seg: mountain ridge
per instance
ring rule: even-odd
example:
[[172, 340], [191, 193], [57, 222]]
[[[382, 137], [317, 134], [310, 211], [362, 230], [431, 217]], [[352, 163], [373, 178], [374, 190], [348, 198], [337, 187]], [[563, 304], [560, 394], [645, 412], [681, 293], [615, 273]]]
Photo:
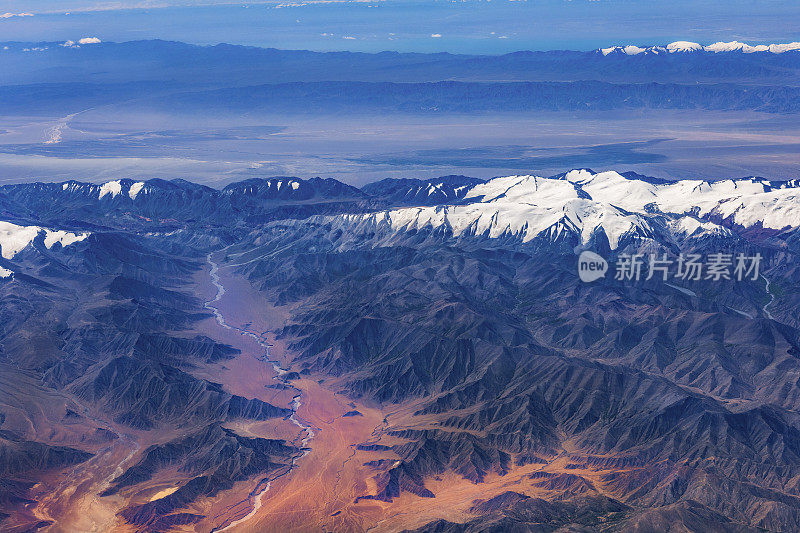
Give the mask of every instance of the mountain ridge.
[[[248, 515], [260, 504], [252, 526], [256, 530], [273, 516], [290, 516], [298, 526], [364, 524], [365, 510], [413, 505], [423, 513], [405, 528], [424, 532], [580, 526], [589, 531], [646, 531], [675, 521], [697, 531], [720, 522], [727, 531], [792, 530], [800, 526], [800, 391], [800, 269], [796, 267], [800, 184], [756, 178], [668, 181], [637, 174], [583, 168], [544, 177], [524, 175], [478, 180], [462, 176], [381, 182], [359, 189], [334, 181], [280, 177], [235, 183], [220, 190], [180, 181], [26, 184], [0, 187], [0, 204], [13, 225], [39, 214], [35, 227], [62, 232], [93, 224], [90, 234], [75, 243], [47, 247], [42, 233], [1, 263], [15, 274], [0, 281], [0, 348], [6, 361], [0, 374], [0, 429], [17, 440], [0, 448], [26, 450], [25, 461], [36, 468], [0, 475], [3, 523], [30, 524], [87, 500], [112, 507], [114, 524], [142, 529], [210, 528]], [[587, 284], [576, 274], [577, 254], [588, 248], [613, 265], [627, 253], [650, 257], [724, 253], [763, 257], [756, 277], [620, 280], [611, 273]], [[94, 481], [77, 484], [81, 497], [69, 499], [51, 478], [84, 479], [83, 464], [104, 466]], [[316, 433], [306, 441], [298, 432], [295, 415]], [[232, 330], [221, 329], [212, 308], [225, 315]], [[304, 490], [282, 489], [313, 480]]]
[[[50, 82], [51, 68], [59, 68], [63, 75], [59, 82], [129, 83], [161, 80], [201, 87], [297, 81], [396, 81], [417, 82], [449, 80], [474, 81], [561, 81], [596, 80], [623, 83], [658, 79], [663, 82], [684, 83], [699, 81], [730, 81], [743, 84], [784, 83], [799, 84], [800, 55], [795, 49], [776, 54], [736, 42], [711, 44], [708, 51], [690, 42], [692, 53], [669, 53], [669, 47], [616, 47], [587, 51], [521, 51], [498, 55], [470, 55], [445, 53], [355, 52], [323, 52], [250, 47], [226, 44], [202, 46], [177, 42], [153, 40], [94, 44], [77, 48], [64, 48], [61, 42], [39, 43], [0, 43], [9, 47], [0, 57], [0, 65], [7, 69], [8, 78], [4, 85]], [[104, 69], [87, 68], [88, 63], [99, 65]], [[205, 65], [205, 69], [199, 70], [191, 65]]]

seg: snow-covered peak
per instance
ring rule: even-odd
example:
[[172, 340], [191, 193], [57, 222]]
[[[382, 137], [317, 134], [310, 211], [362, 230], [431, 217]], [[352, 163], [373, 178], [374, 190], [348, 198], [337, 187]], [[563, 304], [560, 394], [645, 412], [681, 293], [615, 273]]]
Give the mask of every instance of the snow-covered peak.
[[593, 179], [595, 175], [594, 173], [587, 169], [574, 169], [564, 174], [564, 179], [571, 182], [576, 183], [585, 183]]
[[666, 47], [667, 51], [671, 53], [684, 52], [691, 52], [696, 51], [703, 50], [703, 46], [698, 43], [687, 41], [674, 41], [676, 42], [669, 43]]
[[590, 178], [575, 182], [580, 186], [581, 190], [595, 200], [618, 206], [631, 211], [644, 211], [645, 206], [658, 200], [658, 189], [656, 185], [642, 180], [628, 179], [614, 171], [597, 173]]
[[683, 214], [695, 212], [701, 218], [729, 219], [733, 223], [743, 227], [749, 227], [760, 224], [764, 227], [777, 230], [800, 227], [800, 189], [795, 187], [775, 188], [768, 182], [758, 179], [730, 179], [711, 182], [702, 180], [687, 180], [658, 184], [638, 179], [629, 179], [613, 171], [594, 174], [590, 179], [574, 180], [577, 185], [594, 200], [613, 205], [632, 212], [647, 213], [649, 205], [662, 213]]
[[99, 198], [101, 199], [106, 195], [110, 194], [113, 199], [115, 197], [122, 192], [122, 187], [121, 182], [119, 180], [107, 182], [101, 185], [99, 191]]
[[570, 182], [525, 175], [523, 176], [512, 176], [496, 178], [474, 187], [466, 194], [465, 199], [480, 200], [485, 203], [519, 203], [534, 202], [538, 205], [562, 204], [566, 200], [575, 199], [579, 197], [577, 190]]
[[778, 54], [796, 50], [800, 50], [800, 42], [796, 42], [780, 44], [760, 45], [751, 45], [737, 41], [729, 42], [716, 42], [703, 48], [710, 52], [725, 52], [740, 51], [745, 53], [768, 52]]
[[135, 200], [137, 196], [142, 190], [144, 186], [144, 182], [135, 182], [130, 186], [128, 194], [131, 199]]
[[[778, 44], [764, 45], [760, 46], [766, 46], [768, 50], [751, 50], [754, 51], [768, 51], [774, 53], [783, 53], [787, 52], [800, 50], [800, 42], [793, 42], [789, 43]], [[756, 48], [761, 48], [757, 46]]]
[[268, 179], [253, 179], [242, 182], [232, 184], [223, 188], [223, 193], [227, 195], [242, 195], [253, 196], [263, 194], [273, 195], [283, 190], [283, 196], [289, 193], [289, 190], [296, 191], [301, 188], [301, 184], [299, 180], [288, 178], [270, 178]]
[[52, 248], [54, 244], [59, 243], [63, 246], [67, 246], [85, 239], [89, 236], [89, 233], [74, 233], [61, 230], [53, 230], [37, 226], [23, 226], [4, 221], [0, 221], [0, 253], [3, 258], [10, 260], [29, 245], [42, 233], [44, 233], [44, 243], [46, 248]]
[[702, 221], [690, 216], [684, 216], [670, 222], [671, 230], [676, 234], [681, 234], [685, 236], [706, 235], [727, 236], [731, 235], [731, 230], [713, 222]]
[[646, 51], [646, 49], [644, 48], [633, 45], [627, 45], [622, 48], [622, 50], [625, 54], [630, 55], [637, 55]]
[[643, 48], [638, 46], [632, 45], [627, 45], [625, 46], [616, 46], [605, 48], [600, 49], [600, 52], [605, 56], [615, 52], [622, 53], [626, 55], [636, 55], [647, 52], [649, 48]]
[[657, 55], [660, 53], [668, 53], [666, 47], [658, 46], [643, 47], [632, 45], [625, 45], [623, 46], [615, 46], [599, 49], [599, 52], [604, 56], [608, 56], [614, 54], [621, 54], [630, 56], [634, 56], [642, 54], [651, 55], [649, 54]]
[[704, 46], [698, 43], [687, 41], [676, 41], [664, 46], [648, 46], [644, 47], [632, 45], [613, 46], [599, 49], [600, 53], [605, 56], [612, 54], [636, 55], [643, 54], [679, 53], [696, 52], [702, 51], [715, 53], [736, 52], [748, 53], [767, 52], [777, 54], [800, 50], [800, 42], [796, 42], [777, 44], [766, 44], [752, 45], [738, 41], [724, 42], [717, 42]]
[[628, 237], [651, 238], [660, 222], [654, 223], [654, 217], [667, 220], [667, 231], [680, 238], [704, 235], [729, 235], [731, 230], [719, 224], [718, 220], [744, 227], [760, 226], [776, 230], [800, 227], [800, 189], [788, 182], [786, 188], [776, 187], [774, 183], [752, 178], [711, 182], [702, 180], [685, 180], [673, 182], [624, 176], [614, 171], [596, 173], [582, 168], [551, 179], [529, 175], [499, 177], [471, 187], [464, 196], [465, 204], [402, 208], [365, 215], [341, 215], [339, 219], [360, 227], [365, 224], [388, 228], [394, 232], [443, 227], [455, 236], [474, 235], [491, 238], [510, 237], [526, 242], [539, 238], [557, 241], [571, 236], [586, 245], [599, 235], [603, 235], [612, 249], [616, 249]]
[[716, 52], [722, 52], [743, 51], [751, 49], [751, 51], [766, 51], [768, 47], [764, 47], [763, 50], [757, 50], [758, 47], [754, 47], [738, 41], [732, 41], [730, 42], [717, 42], [705, 47], [705, 51]]

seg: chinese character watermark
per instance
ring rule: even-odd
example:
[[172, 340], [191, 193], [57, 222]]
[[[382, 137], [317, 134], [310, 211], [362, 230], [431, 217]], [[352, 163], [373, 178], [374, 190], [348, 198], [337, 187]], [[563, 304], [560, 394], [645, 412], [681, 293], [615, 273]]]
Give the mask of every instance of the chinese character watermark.
[[[629, 281], [650, 280], [655, 277], [663, 282], [672, 279], [687, 281], [720, 281], [729, 280], [733, 281], [756, 280], [760, 277], [761, 262], [763, 258], [759, 252], [752, 255], [714, 252], [705, 255], [692, 253], [680, 254], [675, 258], [671, 258], [666, 254], [620, 254], [615, 262], [614, 279], [620, 281]], [[593, 252], [585, 251], [580, 254], [578, 265], [579, 276], [582, 281], [591, 282], [605, 276], [608, 269], [608, 263], [604, 258]]]

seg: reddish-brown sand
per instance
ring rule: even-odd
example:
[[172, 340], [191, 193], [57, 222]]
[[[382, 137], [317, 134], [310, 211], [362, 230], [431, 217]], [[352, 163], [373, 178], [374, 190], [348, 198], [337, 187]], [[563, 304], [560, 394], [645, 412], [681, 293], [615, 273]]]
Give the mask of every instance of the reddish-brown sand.
[[[297, 416], [314, 430], [307, 454], [298, 459], [292, 472], [271, 482], [269, 489], [257, 498], [249, 496], [264, 476], [236, 483], [234, 488], [195, 503], [187, 510], [207, 517], [198, 523], [180, 527], [177, 531], [207, 532], [225, 525], [232, 532], [389, 532], [417, 527], [440, 518], [462, 523], [472, 517], [468, 510], [476, 499], [488, 499], [509, 489], [532, 496], [548, 497], [548, 491], [536, 486], [527, 476], [536, 469], [582, 475], [602, 491], [599, 471], [565, 468], [575, 450], [567, 448], [560, 457], [550, 458], [550, 463], [516, 467], [504, 476], [490, 474], [483, 483], [474, 483], [450, 472], [424, 481], [436, 498], [423, 498], [406, 492], [389, 503], [361, 497], [377, 494], [376, 471], [364, 464], [377, 459], [398, 460], [392, 452], [358, 451], [355, 446], [362, 443], [394, 444], [401, 441], [383, 434], [388, 424], [397, 427], [427, 427], [433, 420], [413, 416], [414, 404], [377, 407], [346, 399], [337, 381], [321, 376], [306, 376], [291, 383], [303, 393]], [[177, 437], [178, 431], [133, 432], [102, 419], [123, 437], [111, 444], [97, 445], [91, 450], [98, 455], [90, 461], [45, 480], [32, 491], [39, 504], [31, 507], [29, 519], [56, 520], [51, 532], [134, 531], [116, 513], [131, 503], [145, 503], [168, 495], [188, 478], [176, 469], [159, 472], [147, 485], [125, 490], [112, 497], [97, 496], [123, 468], [133, 465], [147, 446]], [[235, 358], [196, 369], [196, 375], [222, 384], [229, 392], [251, 398], [258, 398], [279, 406], [288, 406], [295, 392], [268, 387], [276, 382], [276, 374], [271, 365], [260, 359], [264, 349], [251, 338], [220, 326], [214, 319], [207, 319], [192, 334], [201, 333], [242, 350]], [[216, 304], [228, 323], [260, 334], [279, 328], [289, 311], [272, 306], [244, 280], [224, 268], [218, 273], [227, 293]], [[228, 425], [242, 435], [285, 439], [299, 445], [305, 433], [288, 419], [258, 422], [235, 422]], [[264, 335], [273, 345], [272, 354], [286, 368], [291, 358], [285, 344], [270, 334]], [[214, 296], [207, 270], [196, 277], [197, 291], [208, 300]], [[345, 412], [357, 410], [364, 416], [342, 417]]]

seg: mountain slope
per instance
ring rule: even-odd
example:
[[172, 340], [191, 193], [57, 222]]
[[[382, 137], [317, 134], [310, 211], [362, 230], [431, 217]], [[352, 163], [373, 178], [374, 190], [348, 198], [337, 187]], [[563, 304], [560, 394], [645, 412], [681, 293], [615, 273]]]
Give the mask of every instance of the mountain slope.
[[[694, 531], [796, 530], [800, 525], [800, 320], [798, 184], [753, 178], [669, 182], [639, 175], [578, 169], [550, 177], [506, 176], [485, 181], [456, 176], [430, 180], [382, 181], [359, 190], [333, 180], [261, 179], [232, 184], [221, 191], [180, 181], [36, 184], [0, 187], [9, 232], [0, 243], [0, 265], [14, 274], [1, 280], [0, 462], [3, 527], [29, 528], [41, 522], [96, 525], [105, 530], [210, 530], [236, 523], [245, 530], [364, 530], [378, 525], [409, 531], [669, 531], [672, 526]], [[679, 256], [720, 254], [760, 256], [759, 272], [725, 277], [676, 275]], [[578, 277], [578, 253], [590, 249], [608, 262], [609, 272], [589, 284]], [[632, 254], [643, 254], [642, 277], [615, 276], [618, 262]], [[670, 277], [648, 276], [650, 256], [673, 260]]]

